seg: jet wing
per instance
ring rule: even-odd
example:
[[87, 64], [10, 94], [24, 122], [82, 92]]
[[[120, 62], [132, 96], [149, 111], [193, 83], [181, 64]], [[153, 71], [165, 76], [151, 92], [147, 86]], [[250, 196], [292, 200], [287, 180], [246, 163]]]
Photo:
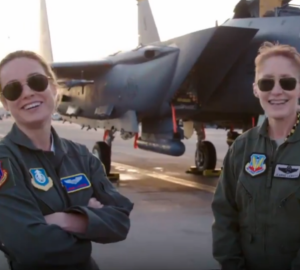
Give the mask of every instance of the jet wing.
[[62, 62], [52, 63], [51, 66], [58, 79], [72, 79], [76, 80], [85, 79], [94, 79], [102, 73], [107, 71], [108, 70], [114, 65], [111, 61], [105, 59], [103, 60], [97, 61], [75, 62]]

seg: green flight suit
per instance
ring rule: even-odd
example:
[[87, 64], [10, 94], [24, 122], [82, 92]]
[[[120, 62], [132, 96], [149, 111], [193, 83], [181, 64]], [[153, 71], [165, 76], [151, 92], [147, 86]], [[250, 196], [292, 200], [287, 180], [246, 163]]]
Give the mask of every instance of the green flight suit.
[[[91, 154], [85, 146], [73, 142], [59, 137], [52, 127], [52, 135], [54, 142], [55, 153], [40, 150], [36, 148], [25, 134], [23, 134], [14, 123], [11, 132], [0, 142], [0, 240], [3, 244], [1, 249], [9, 256], [13, 270], [61, 270], [99, 270], [91, 256], [92, 247], [91, 242], [106, 244], [121, 241], [126, 238], [130, 228], [130, 213], [134, 205], [125, 197], [119, 194], [107, 178], [100, 160]], [[88, 217], [88, 227], [86, 233], [82, 234], [76, 233], [70, 233], [55, 225], [48, 225], [45, 221], [44, 216], [55, 212], [82, 213]], [[93, 196], [104, 205], [101, 209], [92, 208], [87, 206], [89, 201]]]
[[245, 269], [250, 270], [293, 270], [300, 269], [300, 142], [299, 114], [298, 119], [289, 137], [279, 146], [268, 137], [267, 129], [268, 123], [266, 119], [262, 126], [254, 128], [239, 136], [230, 148], [224, 160], [223, 169], [213, 198], [212, 207], [215, 220], [212, 227], [213, 237], [213, 256], [225, 270]]

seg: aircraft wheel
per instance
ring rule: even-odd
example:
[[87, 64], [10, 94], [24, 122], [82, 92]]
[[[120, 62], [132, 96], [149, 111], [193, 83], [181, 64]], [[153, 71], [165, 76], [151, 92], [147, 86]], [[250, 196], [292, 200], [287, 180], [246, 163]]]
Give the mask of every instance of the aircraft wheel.
[[111, 148], [106, 142], [100, 141], [98, 143], [97, 141], [92, 150], [93, 155], [94, 155], [99, 159], [100, 159], [104, 166], [106, 171], [107, 176], [108, 175], [110, 174], [111, 166]]
[[195, 165], [197, 169], [197, 170], [202, 172], [206, 170], [214, 170], [216, 166], [217, 161], [217, 157], [216, 150], [214, 146], [211, 142], [207, 141], [202, 141], [198, 146], [195, 153]]

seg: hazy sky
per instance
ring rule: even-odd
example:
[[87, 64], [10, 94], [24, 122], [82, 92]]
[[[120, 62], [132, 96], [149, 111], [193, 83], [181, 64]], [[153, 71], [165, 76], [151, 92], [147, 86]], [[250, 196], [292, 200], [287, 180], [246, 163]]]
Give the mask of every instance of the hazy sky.
[[[50, 28], [55, 60], [61, 61], [68, 60], [74, 61], [96, 59], [121, 49], [132, 48], [137, 45], [137, 7], [136, 0], [52, 0], [47, 0]], [[204, 28], [214, 26], [217, 19], [222, 22], [232, 16], [232, 11], [237, 0], [211, 0], [207, 1], [199, 0], [149, 0], [158, 27], [161, 39], [165, 40]], [[1, 15], [0, 20], [0, 59], [8, 52], [18, 49], [25, 49], [38, 50], [39, 28], [39, 0], [10, 0], [0, 2]]]
[[[54, 59], [58, 61], [69, 61], [97, 59], [122, 49], [130, 49], [137, 46], [138, 35], [137, 30], [137, 7], [136, 0], [47, 0], [50, 28], [54, 54]], [[213, 27], [217, 19], [220, 24], [232, 16], [234, 6], [239, 0], [150, 0], [150, 2], [161, 39], [165, 40], [204, 28]], [[10, 0], [8, 1], [0, 1], [0, 59], [9, 52], [18, 49], [28, 49], [38, 51], [39, 41], [39, 0]], [[294, 0], [293, 3], [300, 4], [300, 0]]]

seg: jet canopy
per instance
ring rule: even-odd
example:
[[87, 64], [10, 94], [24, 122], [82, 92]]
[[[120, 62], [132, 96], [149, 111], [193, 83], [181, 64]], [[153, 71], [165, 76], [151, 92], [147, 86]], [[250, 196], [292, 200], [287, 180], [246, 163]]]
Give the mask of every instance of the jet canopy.
[[262, 17], [295, 16], [300, 15], [300, 11], [298, 7], [294, 5], [290, 5], [291, 0], [282, 0], [281, 2], [281, 6], [277, 6], [276, 1], [274, 1], [274, 8], [270, 9], [267, 7], [262, 8], [264, 7], [260, 4], [262, 0], [240, 0], [237, 4], [234, 9], [234, 19], [245, 18], [251, 18]]

